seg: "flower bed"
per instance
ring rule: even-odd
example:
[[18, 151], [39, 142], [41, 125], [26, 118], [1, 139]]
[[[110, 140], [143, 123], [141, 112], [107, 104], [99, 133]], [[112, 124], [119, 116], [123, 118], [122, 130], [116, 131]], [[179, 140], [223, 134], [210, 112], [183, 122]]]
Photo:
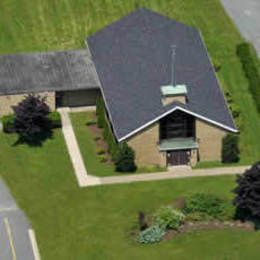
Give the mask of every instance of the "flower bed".
[[201, 193], [197, 193], [185, 198], [179, 198], [174, 201], [173, 205], [169, 205], [161, 207], [157, 210], [153, 216], [149, 216], [146, 218], [143, 212], [139, 216], [139, 222], [140, 232], [137, 239], [139, 243], [147, 244], [160, 242], [162, 240], [167, 240], [179, 235], [192, 231], [201, 230], [218, 229], [231, 228], [242, 229], [248, 231], [254, 231], [255, 227], [253, 223], [249, 222], [242, 222], [238, 220], [235, 220], [235, 209], [231, 202], [211, 194]]

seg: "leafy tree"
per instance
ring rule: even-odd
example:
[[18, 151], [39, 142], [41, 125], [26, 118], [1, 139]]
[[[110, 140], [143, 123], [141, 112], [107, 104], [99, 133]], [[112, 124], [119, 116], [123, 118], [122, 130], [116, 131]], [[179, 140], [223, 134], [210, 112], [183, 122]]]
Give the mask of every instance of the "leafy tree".
[[223, 138], [222, 147], [222, 162], [225, 163], [229, 163], [238, 162], [240, 158], [239, 157], [239, 153], [240, 153], [238, 145], [239, 138], [238, 135], [230, 134], [227, 135], [227, 136]]
[[237, 177], [237, 186], [234, 191], [236, 195], [234, 200], [234, 204], [237, 208], [237, 216], [242, 219], [251, 218], [256, 218], [260, 220], [260, 161], [256, 163], [242, 175]]
[[137, 168], [135, 164], [135, 154], [132, 148], [127, 145], [127, 143], [123, 143], [119, 145], [115, 158], [116, 171], [123, 172], [134, 172], [136, 169]]
[[15, 132], [19, 134], [21, 140], [27, 142], [33, 143], [50, 133], [51, 129], [51, 121], [49, 117], [50, 110], [49, 106], [45, 102], [45, 97], [41, 97], [37, 95], [31, 95], [26, 96], [24, 100], [19, 103], [18, 105], [13, 107], [15, 115], [14, 128]]

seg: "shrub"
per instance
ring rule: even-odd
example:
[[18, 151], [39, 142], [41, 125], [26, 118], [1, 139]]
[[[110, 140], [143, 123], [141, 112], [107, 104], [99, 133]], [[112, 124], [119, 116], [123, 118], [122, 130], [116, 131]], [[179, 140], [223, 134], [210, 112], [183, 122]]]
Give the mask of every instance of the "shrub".
[[3, 126], [3, 131], [6, 133], [11, 133], [15, 132], [14, 127], [14, 122], [15, 118], [13, 114], [11, 115], [3, 116], [1, 119]]
[[215, 72], [216, 72], [220, 71], [221, 67], [221, 62], [220, 64], [219, 60], [215, 59], [214, 61], [213, 59], [213, 64]]
[[105, 150], [101, 148], [98, 148], [97, 150], [97, 154], [100, 155], [105, 154]]
[[260, 112], [260, 77], [258, 68], [256, 63], [257, 57], [254, 57], [253, 48], [249, 43], [244, 42], [244, 43], [239, 44], [237, 47], [237, 54], [239, 57], [243, 67], [245, 74], [249, 81], [249, 88], [255, 101], [257, 108], [258, 112]]
[[89, 126], [97, 124], [96, 120], [91, 120], [87, 122], [86, 125]]
[[234, 103], [233, 103], [229, 105], [231, 106], [230, 107], [232, 114], [232, 115], [234, 118], [238, 118], [239, 117], [241, 112], [240, 111], [239, 107]]
[[138, 240], [141, 243], [147, 244], [152, 243], [156, 243], [161, 241], [165, 233], [164, 229], [163, 229], [157, 225], [155, 225], [148, 228], [141, 232], [140, 232]]
[[156, 224], [157, 225], [163, 229], [175, 229], [177, 230], [184, 221], [185, 217], [185, 215], [180, 211], [169, 206], [166, 206], [162, 207], [155, 213], [154, 220]]
[[119, 145], [119, 148], [116, 155], [115, 162], [116, 167], [116, 171], [123, 172], [134, 172], [136, 169], [137, 168], [135, 164], [135, 155], [133, 149], [126, 144], [128, 143], [123, 143]]
[[185, 212], [188, 216], [186, 217], [189, 219], [193, 218], [194, 220], [196, 219], [200, 220], [209, 219], [217, 219], [222, 220], [231, 219], [234, 215], [234, 208], [231, 203], [211, 194], [201, 193], [196, 193], [187, 198], [186, 203], [184, 210], [184, 214]]
[[107, 157], [105, 155], [101, 155], [99, 156], [99, 160], [102, 164], [103, 163], [107, 162]]
[[45, 102], [45, 98], [37, 95], [29, 95], [16, 106], [13, 107], [15, 115], [14, 126], [15, 131], [19, 134], [21, 140], [28, 142], [37, 142], [44, 137], [49, 136], [51, 132], [51, 121], [49, 118], [50, 109]]
[[249, 169], [242, 175], [237, 177], [237, 186], [234, 191], [236, 195], [235, 199], [234, 200], [234, 204], [237, 208], [237, 216], [242, 219], [251, 218], [251, 217], [260, 219], [260, 162], [257, 162]]
[[231, 134], [227, 134], [226, 137], [223, 138], [222, 143], [222, 162], [225, 163], [231, 163], [238, 162], [240, 158], [239, 159], [239, 154], [240, 152], [238, 146], [239, 139], [238, 135]]
[[49, 113], [48, 117], [51, 122], [51, 127], [54, 128], [60, 128], [62, 125], [61, 121], [61, 117], [59, 113], [56, 111], [52, 111], [54, 112]]

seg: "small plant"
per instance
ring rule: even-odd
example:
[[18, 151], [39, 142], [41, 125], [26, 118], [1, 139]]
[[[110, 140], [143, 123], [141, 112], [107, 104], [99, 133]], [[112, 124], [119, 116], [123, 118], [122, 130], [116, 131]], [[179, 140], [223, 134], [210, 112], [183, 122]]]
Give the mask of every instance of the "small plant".
[[96, 136], [95, 135], [94, 140], [97, 141], [101, 140], [101, 137], [100, 136]]
[[145, 215], [144, 212], [140, 212], [138, 213], [138, 217], [139, 227], [140, 231], [142, 231], [148, 228], [148, 225], [145, 219]]
[[5, 115], [7, 116], [3, 116], [1, 119], [3, 126], [3, 131], [6, 133], [13, 133], [15, 131], [14, 128], [14, 122], [15, 118], [14, 115]]
[[134, 172], [136, 169], [137, 168], [135, 164], [135, 155], [133, 149], [126, 144], [128, 143], [123, 143], [119, 145], [119, 148], [116, 155], [115, 162], [116, 167], [116, 171], [121, 172]]
[[86, 123], [87, 126], [96, 125], [97, 124], [96, 120], [91, 120]]
[[227, 135], [227, 136], [223, 138], [222, 145], [222, 162], [225, 163], [231, 163], [238, 162], [240, 158], [239, 157], [239, 153], [240, 153], [238, 145], [239, 139], [238, 135], [230, 134]]
[[163, 229], [175, 229], [177, 230], [184, 221], [185, 219], [185, 215], [180, 211], [171, 207], [172, 206], [163, 206], [165, 207], [161, 207], [156, 213], [154, 217], [154, 220], [157, 225]]
[[163, 229], [157, 225], [155, 225], [146, 229], [139, 234], [138, 241], [141, 243], [148, 244], [153, 243], [157, 243], [161, 241], [165, 233], [164, 229]]
[[50, 112], [48, 116], [48, 117], [51, 122], [51, 128], [60, 128], [62, 125], [61, 121], [61, 117], [59, 113], [60, 112], [54, 111], [52, 112]]
[[105, 155], [101, 155], [99, 156], [99, 160], [102, 164], [103, 163], [107, 162], [107, 157]]
[[98, 148], [97, 150], [97, 154], [100, 155], [101, 155], [105, 154], [105, 150], [101, 148]]
[[221, 67], [221, 62], [220, 64], [219, 60], [215, 59], [213, 62], [213, 64], [215, 71], [216, 72], [220, 71]]

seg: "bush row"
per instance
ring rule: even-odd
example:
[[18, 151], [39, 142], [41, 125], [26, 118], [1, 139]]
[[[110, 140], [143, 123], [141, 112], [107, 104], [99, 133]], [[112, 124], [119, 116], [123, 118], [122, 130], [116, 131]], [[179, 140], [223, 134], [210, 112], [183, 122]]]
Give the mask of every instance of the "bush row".
[[[1, 119], [3, 127], [3, 131], [6, 133], [13, 133], [14, 131], [14, 127], [15, 115], [13, 114], [9, 115], [7, 115], [2, 117]], [[61, 119], [60, 114], [56, 111], [52, 111], [54, 112], [49, 113], [49, 118], [51, 123], [51, 127], [52, 129], [59, 128], [61, 127], [62, 123], [61, 124]]]
[[108, 145], [109, 151], [112, 157], [112, 160], [115, 161], [115, 158], [119, 147], [117, 143], [111, 130], [111, 128], [107, 120], [106, 115], [106, 111], [104, 102], [102, 98], [100, 97], [97, 99], [96, 106], [97, 124], [99, 128], [103, 128], [103, 136], [106, 141]]
[[116, 171], [123, 172], [134, 172], [137, 168], [134, 161], [135, 161], [135, 154], [132, 148], [130, 148], [127, 144], [127, 143], [118, 144], [115, 139], [113, 134], [109, 123], [107, 118], [105, 105], [103, 100], [101, 97], [97, 99], [96, 105], [96, 109], [97, 121], [98, 127], [103, 128], [103, 136], [107, 143], [109, 152], [111, 155], [112, 159], [115, 163], [116, 167]]
[[240, 44], [237, 47], [237, 54], [242, 64], [245, 74], [249, 81], [249, 88], [252, 94], [256, 104], [258, 112], [260, 112], [260, 79], [259, 70], [256, 61], [257, 58], [254, 58], [253, 52], [253, 48], [249, 43], [245, 42]]

